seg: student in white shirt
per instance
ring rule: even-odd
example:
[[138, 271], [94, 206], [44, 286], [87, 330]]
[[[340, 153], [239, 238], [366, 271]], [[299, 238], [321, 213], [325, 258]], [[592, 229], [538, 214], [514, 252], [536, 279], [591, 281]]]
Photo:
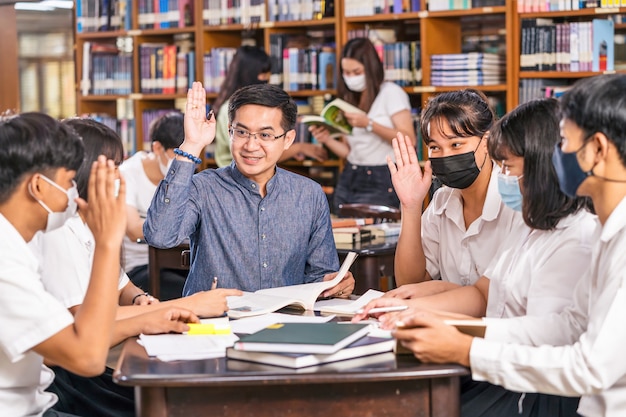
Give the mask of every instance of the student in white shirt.
[[485, 339], [464, 335], [428, 312], [400, 314], [394, 317], [395, 336], [423, 362], [455, 362], [471, 367], [473, 379], [500, 385], [512, 390], [570, 396], [582, 395], [578, 411], [582, 416], [609, 417], [626, 415], [626, 363], [623, 352], [626, 345], [626, 331], [623, 324], [626, 311], [626, 131], [626, 74], [599, 76], [578, 81], [561, 99], [561, 142], [555, 149], [553, 160], [561, 188], [566, 195], [590, 196], [602, 227], [601, 235], [594, 247], [590, 266], [574, 290], [573, 303], [561, 311], [548, 315], [488, 320]]
[[[591, 248], [598, 235], [597, 217], [584, 209], [587, 199], [569, 197], [560, 190], [558, 178], [551, 163], [554, 147], [559, 141], [558, 103], [552, 98], [525, 103], [505, 116], [492, 127], [488, 142], [490, 154], [494, 160], [502, 161], [502, 172], [499, 176], [499, 190], [505, 203], [515, 210], [521, 211], [528, 228], [524, 234], [510, 236], [480, 279], [472, 286], [458, 286], [452, 289], [440, 282], [440, 289], [449, 289], [426, 297], [392, 301], [409, 304], [414, 311], [434, 309], [480, 317], [514, 317], [526, 315], [541, 316], [560, 311], [571, 303], [574, 288], [591, 261]], [[462, 385], [462, 415], [476, 417], [497, 417], [518, 412], [523, 416], [569, 416], [575, 414], [577, 398], [561, 398], [511, 392], [489, 384], [476, 384], [468, 381]], [[408, 285], [419, 294], [419, 287], [427, 286], [434, 293], [437, 282]], [[387, 304], [386, 299], [372, 304]]]
[[[125, 227], [125, 181], [120, 181], [119, 196], [115, 195], [116, 166], [102, 156], [92, 167], [89, 185], [90, 203], [78, 198], [73, 178], [83, 159], [83, 146], [75, 132], [47, 115], [35, 112], [0, 118], [0, 251], [0, 315], [3, 324], [0, 328], [0, 402], [3, 416], [54, 416], [67, 415], [48, 410], [56, 401], [54, 394], [43, 392], [55, 376], [43, 364], [43, 358], [84, 376], [93, 376], [103, 372], [114, 322], [121, 242]], [[40, 230], [50, 231], [61, 226], [76, 211], [76, 203], [86, 214], [86, 220], [95, 237], [94, 265], [84, 302], [74, 318], [64, 306], [45, 290], [40, 280], [38, 262], [26, 244]], [[173, 318], [181, 331], [188, 327], [180, 321], [198, 321], [195, 316], [185, 313]]]
[[[402, 227], [395, 254], [395, 278], [397, 286], [431, 280], [439, 280], [460, 285], [471, 285], [481, 276], [499, 248], [511, 235], [515, 235], [524, 226], [520, 214], [506, 207], [499, 196], [497, 187], [498, 169], [489, 157], [487, 149], [487, 135], [496, 117], [485, 96], [480, 92], [468, 89], [440, 94], [429, 101], [421, 115], [421, 131], [423, 140], [428, 147], [429, 161], [425, 163], [423, 175], [416, 157], [398, 170], [388, 157], [394, 188], [401, 202], [402, 218]], [[435, 192], [427, 209], [423, 212], [424, 200], [431, 187], [433, 173], [444, 185]]]
[[[56, 231], [39, 235], [30, 245], [39, 256], [42, 270], [42, 281], [46, 289], [58, 299], [72, 312], [76, 312], [83, 302], [89, 281], [89, 273], [93, 260], [94, 241], [93, 235], [84, 220], [84, 214], [81, 210]], [[223, 314], [227, 308], [225, 296], [242, 294], [236, 290], [219, 289], [196, 294], [187, 298], [158, 303], [129, 281], [121, 268], [118, 283], [120, 307], [116, 316], [117, 320], [111, 337], [111, 347], [128, 338], [135, 335], [166, 333], [172, 331], [169, 307], [185, 308], [199, 315], [216, 316]], [[55, 393], [61, 400], [53, 407], [59, 411], [88, 416], [111, 417], [134, 416], [135, 410], [133, 389], [115, 384], [112, 380], [112, 369], [107, 368], [105, 373], [96, 378], [84, 378], [55, 365], [55, 380], [48, 390]], [[123, 145], [117, 133], [99, 122], [89, 119], [72, 118], [61, 122], [73, 128], [81, 137], [86, 152], [83, 162], [75, 177], [80, 197], [88, 201], [86, 191], [89, 168], [100, 154], [120, 165], [123, 157]]]

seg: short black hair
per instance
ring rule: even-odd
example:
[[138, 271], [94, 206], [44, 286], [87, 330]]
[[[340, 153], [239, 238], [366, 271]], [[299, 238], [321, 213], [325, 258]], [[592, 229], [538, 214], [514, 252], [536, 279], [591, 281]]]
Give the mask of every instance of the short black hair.
[[297, 114], [297, 106], [291, 97], [281, 88], [275, 85], [265, 84], [255, 84], [238, 89], [230, 98], [228, 110], [229, 123], [232, 123], [238, 109], [245, 105], [258, 105], [273, 108], [277, 108], [282, 111], [281, 127], [286, 131], [295, 129]]
[[492, 159], [499, 161], [505, 159], [507, 152], [515, 156], [523, 157], [524, 163], [522, 197], [523, 195], [522, 212], [525, 223], [534, 229], [547, 230], [554, 229], [560, 220], [589, 205], [589, 199], [568, 197], [561, 190], [556, 172], [551, 161], [555, 146], [560, 140], [558, 101], [551, 99], [539, 99], [522, 104], [504, 116], [492, 127], [488, 139], [488, 148]]
[[447, 120], [454, 137], [482, 137], [492, 126], [496, 118], [495, 113], [487, 98], [482, 92], [472, 89], [462, 90], [442, 93], [430, 99], [422, 113], [420, 127], [423, 140], [426, 145], [430, 142], [429, 130], [433, 129], [430, 123], [437, 123], [439, 129], [443, 132], [442, 123]]
[[25, 176], [39, 172], [49, 177], [54, 177], [58, 169], [78, 170], [82, 163], [84, 155], [84, 148], [81, 140], [76, 132], [70, 127], [62, 124], [57, 120], [45, 114], [36, 112], [30, 112], [17, 115], [0, 117], [0, 203], [6, 202]]
[[82, 139], [85, 150], [85, 154], [83, 162], [81, 166], [77, 171], [75, 179], [80, 197], [88, 201], [88, 184], [92, 163], [97, 160], [99, 155], [103, 155], [108, 159], [112, 159], [118, 166], [124, 160], [124, 148], [120, 137], [115, 131], [103, 124], [92, 119], [82, 118], [70, 118], [62, 121], [62, 123], [71, 126], [78, 134]]
[[172, 111], [161, 116], [152, 122], [149, 131], [149, 137], [152, 142], [157, 141], [166, 149], [173, 149], [179, 147], [182, 143], [184, 139], [184, 117], [182, 113], [177, 111]]
[[580, 80], [561, 97], [561, 116], [572, 121], [588, 135], [601, 131], [616, 147], [619, 153], [622, 164], [626, 167], [626, 74], [611, 74], [609, 75], [601, 75]]

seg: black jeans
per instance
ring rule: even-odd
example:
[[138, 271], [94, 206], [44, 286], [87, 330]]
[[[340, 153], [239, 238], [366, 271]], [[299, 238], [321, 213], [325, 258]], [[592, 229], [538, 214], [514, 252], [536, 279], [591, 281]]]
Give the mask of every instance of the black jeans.
[[398, 208], [400, 204], [399, 200], [393, 188], [391, 176], [387, 165], [377, 166], [365, 166], [353, 165], [348, 162], [344, 168], [340, 176], [335, 190], [333, 202], [333, 212], [338, 214], [338, 208], [339, 204], [348, 203], [360, 203], [382, 205]]

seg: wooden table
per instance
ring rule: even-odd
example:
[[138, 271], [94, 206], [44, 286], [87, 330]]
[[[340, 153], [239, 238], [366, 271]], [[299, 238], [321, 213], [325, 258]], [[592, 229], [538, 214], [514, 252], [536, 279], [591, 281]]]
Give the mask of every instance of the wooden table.
[[341, 264], [348, 252], [353, 251], [359, 255], [350, 269], [356, 280], [354, 294], [361, 295], [371, 288], [382, 291], [386, 291], [394, 288], [394, 260], [398, 237], [395, 236], [384, 239], [376, 239], [367, 242], [351, 244], [337, 244], [337, 250]]
[[357, 364], [339, 362], [318, 367], [295, 370], [220, 358], [203, 360], [163, 362], [149, 357], [133, 337], [126, 342], [113, 379], [121, 385], [134, 386], [138, 417], [192, 417], [196, 416], [255, 417], [285, 416], [302, 417], [385, 417], [389, 416], [456, 417], [460, 415], [459, 378], [470, 373], [466, 368], [455, 365], [423, 365], [411, 356], [396, 356], [390, 353], [355, 360]]

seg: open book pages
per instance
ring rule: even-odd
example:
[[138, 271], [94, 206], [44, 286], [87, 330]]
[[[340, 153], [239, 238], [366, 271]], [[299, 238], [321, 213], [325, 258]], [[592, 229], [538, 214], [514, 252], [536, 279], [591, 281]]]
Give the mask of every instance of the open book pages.
[[285, 307], [292, 307], [307, 310], [313, 310], [315, 301], [324, 291], [337, 285], [345, 276], [357, 255], [355, 252], [350, 252], [345, 259], [335, 278], [331, 280], [305, 284], [271, 288], [259, 290], [253, 293], [245, 291], [243, 296], [229, 296], [227, 299], [229, 309], [228, 314], [230, 318], [239, 318], [270, 313]]
[[319, 116], [315, 115], [305, 115], [300, 118], [301, 122], [307, 125], [321, 125], [328, 129], [332, 137], [333, 136], [341, 136], [343, 133], [348, 135], [352, 133], [352, 127], [343, 113], [360, 113], [365, 114], [365, 112], [357, 107], [341, 99], [337, 98], [328, 103], [322, 110]]
[[346, 316], [351, 316], [355, 315], [357, 311], [373, 300], [383, 296], [384, 292], [372, 289], [370, 289], [356, 300], [333, 299], [316, 301], [314, 310], [319, 311], [322, 313], [328, 313]]
[[232, 346], [238, 340], [237, 336], [231, 333], [226, 335], [196, 335], [174, 334], [147, 335], [141, 334], [139, 337], [139, 343], [143, 345], [148, 355], [164, 361], [204, 359], [220, 357], [224, 357], [227, 348]]

